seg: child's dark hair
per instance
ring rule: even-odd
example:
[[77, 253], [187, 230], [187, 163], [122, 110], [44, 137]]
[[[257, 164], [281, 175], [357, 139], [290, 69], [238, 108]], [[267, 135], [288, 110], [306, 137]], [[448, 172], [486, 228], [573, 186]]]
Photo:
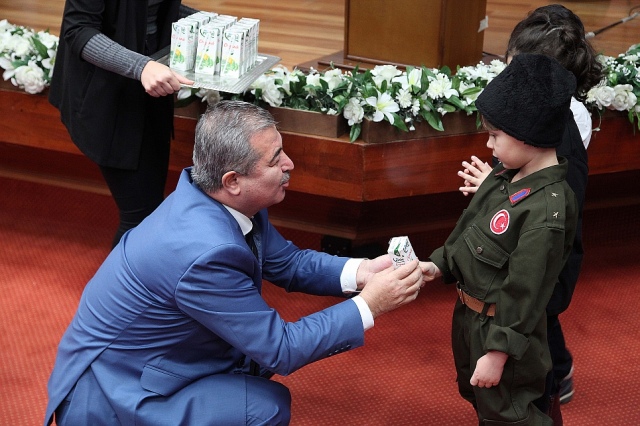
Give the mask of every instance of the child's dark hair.
[[562, 5], [554, 4], [535, 9], [525, 19], [518, 23], [512, 32], [508, 43], [506, 55], [511, 58], [520, 53], [535, 53], [547, 55], [555, 59], [576, 76], [577, 86], [574, 96], [580, 101], [584, 101], [589, 90], [600, 82], [603, 77], [603, 66], [597, 59], [597, 54], [586, 38], [583, 24], [579, 17]]
[[483, 114], [480, 114], [480, 118], [483, 129], [489, 131], [498, 131], [502, 129], [500, 129], [489, 121]]

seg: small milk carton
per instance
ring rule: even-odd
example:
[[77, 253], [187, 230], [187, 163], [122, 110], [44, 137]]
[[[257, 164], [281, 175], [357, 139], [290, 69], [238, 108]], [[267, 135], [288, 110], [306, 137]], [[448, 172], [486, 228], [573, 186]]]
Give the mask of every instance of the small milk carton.
[[219, 68], [220, 59], [222, 28], [213, 24], [210, 24], [200, 27], [199, 32], [197, 51], [194, 69], [195, 73], [204, 74], [212, 76], [216, 74], [216, 66]]
[[197, 24], [192, 21], [182, 19], [172, 24], [172, 28], [170, 54], [170, 68], [183, 71], [187, 71], [193, 69], [196, 54], [197, 44]]
[[243, 18], [238, 22], [243, 24], [248, 25], [250, 29], [249, 43], [249, 52], [248, 69], [252, 68], [255, 64], [257, 60], [258, 54], [259, 25], [260, 21], [259, 19], [249, 18]]
[[224, 31], [223, 38], [220, 76], [226, 78], [239, 78], [242, 74], [243, 64], [244, 31], [240, 29], [236, 29], [232, 26]]
[[407, 236], [399, 236], [391, 239], [389, 243], [388, 253], [391, 257], [395, 268], [397, 268], [413, 260], [417, 259], [411, 244]]

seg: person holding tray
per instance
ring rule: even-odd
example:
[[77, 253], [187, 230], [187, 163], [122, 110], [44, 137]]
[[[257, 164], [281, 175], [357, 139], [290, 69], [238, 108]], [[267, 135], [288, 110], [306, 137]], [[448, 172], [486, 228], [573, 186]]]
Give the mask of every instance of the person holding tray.
[[153, 54], [170, 44], [172, 22], [198, 11], [183, 5], [180, 1], [158, 0], [96, 0], [90, 1], [66, 0], [58, 49], [48, 100], [57, 108], [74, 144], [90, 159], [97, 164], [119, 210], [119, 225], [111, 245], [116, 245], [125, 231], [136, 226], [163, 201], [169, 161], [170, 141], [173, 129], [173, 93], [179, 90], [181, 84], [192, 85], [192, 81], [151, 58]]

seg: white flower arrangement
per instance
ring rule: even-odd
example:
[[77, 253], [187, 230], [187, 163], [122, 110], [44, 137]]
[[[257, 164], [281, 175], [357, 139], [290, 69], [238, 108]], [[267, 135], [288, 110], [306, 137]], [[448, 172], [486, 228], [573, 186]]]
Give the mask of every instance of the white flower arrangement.
[[35, 32], [29, 28], [10, 24], [3, 19], [0, 23], [0, 67], [4, 69], [3, 77], [5, 81], [10, 79], [12, 84], [31, 94], [39, 93], [49, 86], [53, 71], [53, 64], [55, 59], [59, 38], [46, 31]]
[[[424, 121], [437, 130], [443, 130], [442, 117], [449, 112], [464, 111], [468, 116], [476, 111], [475, 101], [486, 85], [507, 66], [503, 61], [495, 60], [488, 64], [480, 63], [474, 66], [459, 67], [454, 75], [449, 68], [408, 67], [402, 70], [393, 65], [379, 65], [370, 70], [343, 71], [336, 67], [323, 72], [312, 69], [307, 72], [296, 69], [289, 71], [286, 67], [276, 66], [258, 78], [244, 94], [235, 95], [209, 90], [183, 88], [177, 95], [177, 105], [182, 106], [198, 98], [213, 104], [221, 99], [240, 99], [264, 106], [281, 107], [312, 111], [330, 115], [343, 115], [350, 128], [350, 140], [354, 141], [360, 136], [362, 120], [385, 121], [402, 131], [413, 131], [417, 123]], [[0, 20], [0, 67], [4, 69], [3, 79], [33, 95], [41, 92], [50, 85], [59, 38], [46, 31], [36, 32], [26, 27], [11, 24], [5, 20]], [[586, 106], [601, 113], [607, 109], [628, 112], [629, 120], [640, 128], [640, 44], [636, 44], [617, 57], [599, 56], [605, 67], [606, 78], [587, 93]]]
[[640, 130], [640, 105], [637, 101], [640, 97], [640, 43], [630, 47], [626, 52], [615, 57], [600, 55], [599, 58], [604, 66], [605, 77], [601, 83], [593, 88], [587, 93], [586, 105], [601, 112], [607, 109], [619, 111], [627, 111], [630, 122], [636, 124]]
[[404, 131], [414, 131], [416, 122], [427, 121], [434, 129], [443, 130], [441, 118], [448, 112], [464, 111], [469, 115], [476, 111], [474, 103], [478, 95], [488, 83], [507, 66], [503, 62], [496, 60], [488, 64], [481, 63], [475, 66], [459, 68], [454, 76], [448, 67], [437, 69], [422, 67], [408, 67], [404, 71], [393, 65], [379, 65], [370, 70], [343, 71], [335, 67], [322, 73], [312, 69], [307, 74], [297, 69], [290, 71], [285, 67], [279, 66], [266, 73], [251, 85], [249, 92], [254, 102], [275, 107], [286, 107], [319, 112], [332, 115], [342, 114], [348, 122], [351, 142], [356, 140], [361, 132], [361, 123], [366, 119], [375, 122], [385, 121]]

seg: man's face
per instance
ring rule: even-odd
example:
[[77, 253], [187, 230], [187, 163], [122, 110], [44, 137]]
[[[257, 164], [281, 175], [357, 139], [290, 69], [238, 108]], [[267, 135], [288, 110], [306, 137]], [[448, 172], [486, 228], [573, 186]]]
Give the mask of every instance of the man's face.
[[257, 211], [283, 201], [290, 176], [289, 172], [295, 167], [293, 163], [283, 150], [282, 143], [282, 137], [275, 127], [271, 127], [254, 135], [251, 142], [255, 150], [259, 153], [260, 157], [252, 171], [242, 178], [242, 192], [247, 204]]

